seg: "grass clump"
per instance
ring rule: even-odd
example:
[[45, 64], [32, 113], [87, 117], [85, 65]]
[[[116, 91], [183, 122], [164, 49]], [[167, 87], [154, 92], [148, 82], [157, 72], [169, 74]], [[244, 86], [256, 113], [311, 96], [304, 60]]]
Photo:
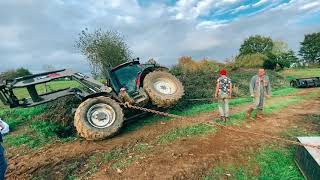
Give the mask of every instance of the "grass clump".
[[55, 141], [60, 140], [61, 134], [65, 129], [58, 124], [50, 122], [44, 121], [39, 121], [41, 122], [33, 121], [29, 126], [25, 133], [16, 135], [10, 135], [5, 136], [5, 144], [10, 147], [19, 147], [23, 145], [33, 149], [49, 144]]
[[[254, 156], [254, 158], [248, 161], [246, 165], [239, 167], [235, 167], [234, 165], [230, 165], [226, 167], [215, 167], [202, 179], [207, 180], [223, 179], [225, 178], [229, 179], [242, 180], [250, 180], [267, 179], [265, 180], [274, 179], [288, 179], [302, 180], [304, 179], [298, 168], [295, 164], [294, 159], [295, 148], [289, 148], [269, 146], [265, 146], [258, 150]], [[252, 167], [257, 167], [258, 171], [254, 173], [254, 168]]]
[[158, 137], [158, 143], [163, 144], [167, 144], [172, 142], [178, 139], [194, 136], [205, 135], [207, 134], [216, 132], [216, 129], [209, 125], [205, 124], [198, 124], [191, 126], [182, 128], [178, 128]]
[[289, 149], [282, 148], [268, 147], [264, 147], [260, 152], [257, 157], [257, 161], [260, 169], [260, 172], [259, 179], [294, 179], [298, 180], [299, 179], [303, 180], [304, 179], [299, 170], [296, 166], [294, 160], [295, 148], [287, 148]]
[[273, 112], [284, 108], [288, 106], [296, 103], [300, 101], [301, 99], [302, 101], [302, 97], [296, 97], [288, 99], [287, 99], [278, 103], [268, 106], [265, 107], [264, 110], [265, 113], [269, 114]]

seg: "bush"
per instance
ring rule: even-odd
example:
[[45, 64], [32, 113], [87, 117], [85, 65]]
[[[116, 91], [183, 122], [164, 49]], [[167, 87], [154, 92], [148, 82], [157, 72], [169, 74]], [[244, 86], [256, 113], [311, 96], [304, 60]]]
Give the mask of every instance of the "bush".
[[[184, 86], [185, 90], [185, 95], [179, 103], [176, 108], [184, 108], [191, 104], [189, 100], [188, 99], [208, 98], [212, 98], [215, 91], [215, 87], [216, 81], [219, 76], [219, 70], [222, 68], [226, 68], [228, 71], [228, 75], [232, 80], [234, 88], [233, 96], [245, 96], [249, 95], [249, 82], [253, 75], [257, 74], [258, 69], [248, 69], [240, 68], [232, 71], [232, 66], [226, 66], [222, 64], [209, 61], [204, 61], [196, 62], [189, 58], [183, 58], [183, 62], [180, 61], [178, 65], [171, 68], [171, 73], [175, 75], [181, 81]], [[268, 76], [269, 75], [273, 89], [278, 89], [287, 86], [288, 84], [285, 78], [273, 71], [267, 71]], [[207, 101], [196, 101], [191, 103], [193, 104], [198, 103], [203, 103]]]
[[269, 58], [265, 55], [258, 53], [254, 54], [251, 54], [238, 56], [235, 61], [235, 63], [238, 67], [249, 68], [257, 68], [262, 67], [265, 60]]
[[263, 66], [265, 69], [269, 69], [272, 70], [276, 69], [277, 65], [277, 63], [273, 60], [275, 59], [268, 59], [264, 61]]

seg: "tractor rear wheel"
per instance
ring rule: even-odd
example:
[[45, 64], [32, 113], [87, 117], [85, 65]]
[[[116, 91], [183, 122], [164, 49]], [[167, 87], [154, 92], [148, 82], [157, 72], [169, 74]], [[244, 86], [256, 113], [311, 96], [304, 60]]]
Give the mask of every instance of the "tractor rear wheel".
[[168, 107], [174, 105], [181, 99], [184, 94], [184, 89], [182, 84], [176, 77], [169, 73], [164, 71], [155, 71], [148, 74], [147, 74], [143, 82], [143, 87], [146, 92], [150, 98], [153, 104], [157, 105], [159, 107]]
[[76, 129], [80, 135], [88, 140], [99, 140], [107, 138], [112, 136], [119, 131], [123, 124], [124, 118], [123, 112], [121, 107], [117, 102], [110, 98], [101, 96], [101, 97], [92, 98], [88, 99], [80, 104], [76, 111], [74, 121], [74, 125]]

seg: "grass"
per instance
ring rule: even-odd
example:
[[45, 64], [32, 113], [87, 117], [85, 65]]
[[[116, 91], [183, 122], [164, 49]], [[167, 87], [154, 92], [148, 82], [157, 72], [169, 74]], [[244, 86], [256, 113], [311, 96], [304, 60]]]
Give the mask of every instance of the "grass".
[[[303, 136], [320, 136], [320, 130], [319, 132], [320, 126], [319, 124], [320, 120], [320, 114], [310, 114], [306, 116], [302, 120], [303, 126], [298, 126], [287, 129], [281, 132], [281, 136], [295, 140], [296, 140], [296, 137]], [[307, 128], [308, 127], [304, 127], [311, 123], [311, 126]]]
[[[206, 177], [202, 179], [209, 180], [222, 179], [229, 175], [228, 179], [245, 180], [254, 180], [258, 179], [265, 180], [289, 179], [302, 180], [304, 179], [298, 168], [295, 165], [294, 160], [295, 148], [290, 148], [278, 147], [272, 146], [265, 146], [261, 148], [256, 152], [250, 152], [254, 155], [253, 159], [249, 160], [246, 165], [239, 167], [235, 167], [234, 165], [230, 165], [226, 167], [216, 167], [211, 170]], [[258, 167], [258, 172], [254, 172], [254, 167]], [[251, 154], [247, 156], [252, 156]]]
[[[84, 169], [82, 168], [81, 172], [77, 170], [81, 167], [77, 165], [81, 162], [78, 161], [70, 163], [70, 166], [74, 165], [75, 167], [70, 175], [73, 179], [82, 179], [85, 177], [89, 177], [99, 170], [103, 164], [105, 164], [110, 163], [112, 168], [113, 169], [118, 171], [128, 166], [139, 159], [140, 159], [139, 156], [134, 156], [130, 154], [142, 153], [146, 153], [150, 148], [151, 147], [147, 144], [140, 143], [126, 148], [116, 148], [108, 152], [101, 153], [97, 153], [93, 154], [87, 158], [84, 165], [83, 164]], [[82, 171], [85, 174], [81, 174]], [[69, 167], [69, 163], [67, 166]]]
[[167, 144], [182, 138], [185, 138], [193, 136], [202, 136], [207, 134], [216, 132], [216, 129], [213, 127], [209, 125], [205, 124], [198, 124], [187, 127], [175, 129], [164, 134], [158, 137], [158, 143], [163, 144]]
[[54, 123], [46, 121], [33, 121], [29, 126], [29, 127], [25, 133], [21, 134], [15, 135], [10, 135], [5, 136], [5, 143], [7, 147], [19, 147], [23, 145], [32, 149], [35, 149], [59, 140], [61, 139], [58, 136], [58, 132], [60, 132], [63, 127], [56, 123]]
[[299, 179], [303, 180], [304, 179], [298, 168], [295, 166], [294, 157], [295, 152], [295, 148], [286, 148], [268, 147], [264, 147], [260, 152], [257, 157], [257, 161], [260, 168], [260, 172], [259, 179], [294, 179], [298, 180]]
[[293, 88], [289, 87], [287, 88], [279, 89], [279, 90], [272, 92], [272, 96], [276, 97], [289, 95], [292, 94], [293, 94], [299, 91], [298, 90], [297, 88]]
[[288, 69], [283, 71], [282, 73], [288, 80], [292, 80], [297, 78], [312, 77], [320, 77], [320, 68], [305, 68], [301, 69]]
[[[253, 160], [249, 159], [246, 165], [239, 167], [235, 167], [234, 165], [230, 165], [226, 167], [219, 166], [212, 169], [204, 179], [207, 180], [221, 179], [225, 179], [229, 175], [227, 179], [248, 180], [254, 179], [253, 180], [260, 179], [264, 180], [275, 179], [288, 179], [302, 180], [304, 179], [294, 161], [295, 151], [295, 147], [287, 147], [271, 145], [261, 147], [257, 152], [249, 152], [254, 155]], [[318, 130], [311, 131], [304, 129], [301, 127], [297, 127], [284, 130], [280, 133], [282, 136], [294, 138], [298, 136], [307, 136], [320, 135]], [[294, 97], [278, 103], [268, 106], [265, 109], [268, 114], [284, 108], [297, 102], [301, 100], [306, 97]], [[309, 121], [309, 123], [320, 122], [320, 115], [318, 114], [307, 115], [304, 120]], [[241, 121], [245, 118], [243, 113], [234, 114], [233, 121]], [[253, 171], [254, 167], [258, 167], [259, 171], [255, 172]]]
[[[218, 103], [216, 102], [212, 102], [214, 103], [208, 103], [194, 106], [190, 108], [184, 109], [183, 111], [175, 110], [170, 110], [169, 113], [170, 113], [182, 116], [195, 116], [201, 113], [204, 113], [212, 111], [217, 109], [218, 107]], [[156, 122], [163, 121], [167, 121], [172, 120], [172, 118], [155, 116], [150, 116], [136, 122], [134, 122], [123, 127], [122, 132], [127, 132], [134, 131], [142, 127]], [[230, 107], [233, 107], [242, 105], [253, 102], [251, 97], [245, 97], [241, 98], [231, 99], [229, 103]], [[292, 88], [285, 88], [273, 92], [274, 96], [283, 96], [292, 94], [297, 92], [299, 90]]]
[[[264, 111], [265, 114], [270, 114], [274, 112], [282, 109], [286, 107], [295, 103], [296, 103], [302, 99], [301, 97], [292, 97], [292, 98], [284, 100], [276, 104], [271, 105], [269, 106], [265, 106]], [[240, 112], [233, 114], [230, 116], [230, 120], [226, 123], [223, 123], [219, 121], [216, 122], [218, 123], [228, 125], [233, 125], [240, 126], [245, 122], [246, 118], [246, 113], [244, 112]], [[252, 115], [254, 116], [255, 115], [255, 111]]]
[[272, 105], [268, 106], [267, 105], [264, 109], [264, 112], [267, 114], [269, 114], [280, 109], [282, 109], [290, 105], [297, 103], [304, 98], [297, 96], [295, 97], [293, 97], [282, 101]]

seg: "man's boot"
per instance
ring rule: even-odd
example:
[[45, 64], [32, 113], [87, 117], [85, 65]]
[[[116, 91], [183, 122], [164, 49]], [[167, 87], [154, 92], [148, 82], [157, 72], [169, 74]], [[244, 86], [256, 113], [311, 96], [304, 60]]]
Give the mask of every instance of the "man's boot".
[[252, 107], [248, 109], [246, 113], [246, 119], [253, 119], [251, 117], [251, 113], [252, 113], [254, 109]]
[[231, 119], [229, 117], [225, 117], [225, 123]]
[[263, 114], [263, 110], [259, 109], [257, 111], [256, 118], [259, 119], [263, 119], [264, 118]]

